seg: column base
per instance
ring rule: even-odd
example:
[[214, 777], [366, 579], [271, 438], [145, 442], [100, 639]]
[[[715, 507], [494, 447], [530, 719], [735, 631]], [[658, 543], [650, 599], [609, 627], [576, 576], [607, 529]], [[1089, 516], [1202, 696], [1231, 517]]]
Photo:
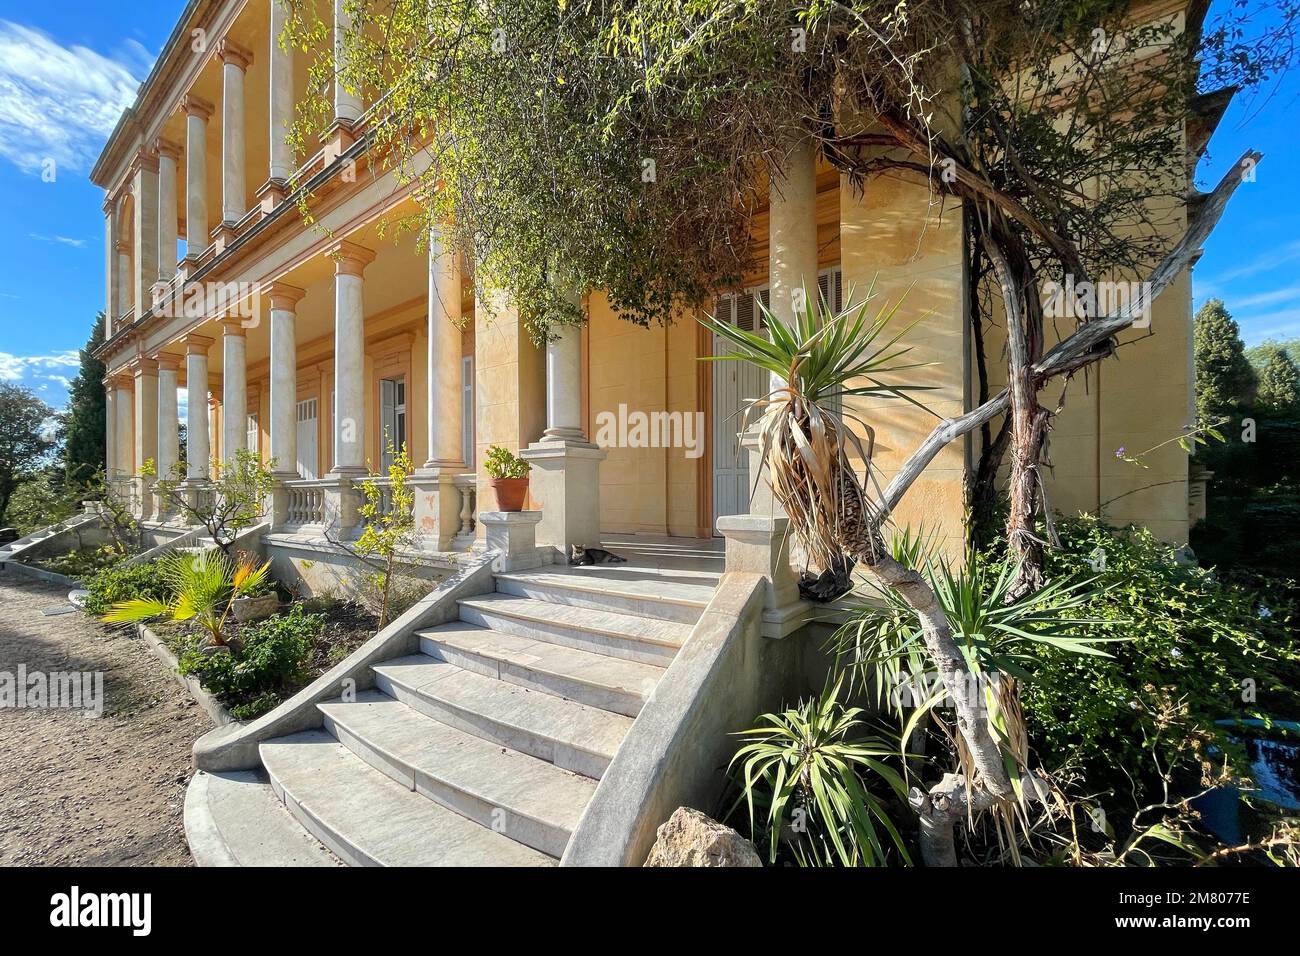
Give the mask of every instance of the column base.
[[223, 220], [211, 233], [215, 251], [215, 255], [221, 255], [228, 246], [232, 244], [237, 235], [237, 221]]
[[608, 455], [604, 450], [585, 440], [558, 440], [552, 438], [533, 443], [519, 454], [531, 464], [529, 492], [532, 499], [541, 509], [542, 517], [537, 530], [537, 544], [551, 548], [560, 560], [567, 560], [572, 546], [597, 546], [600, 540], [600, 498], [599, 465]]
[[549, 551], [536, 543], [536, 529], [544, 514], [538, 511], [522, 511], [518, 512], [480, 512], [479, 519], [485, 529], [485, 550], [497, 552], [493, 562], [493, 569], [500, 572], [507, 572], [531, 569], [552, 563]]
[[320, 140], [322, 144], [324, 164], [327, 166], [333, 163], [357, 141], [357, 137], [353, 130], [353, 122], [337, 118], [332, 123], [321, 135]]

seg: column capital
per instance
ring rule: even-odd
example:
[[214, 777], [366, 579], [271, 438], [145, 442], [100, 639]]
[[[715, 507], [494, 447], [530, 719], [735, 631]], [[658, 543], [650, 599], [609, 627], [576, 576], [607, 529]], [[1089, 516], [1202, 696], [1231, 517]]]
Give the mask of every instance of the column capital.
[[339, 240], [326, 250], [326, 255], [335, 261], [335, 274], [361, 276], [365, 267], [375, 260], [377, 253], [365, 247], [347, 240]]
[[306, 290], [278, 281], [271, 283], [267, 290], [272, 310], [294, 311], [296, 305], [306, 294]]
[[161, 137], [155, 141], [154, 149], [158, 156], [169, 158], [178, 163], [182, 153], [181, 145]]
[[215, 108], [211, 102], [190, 94], [185, 94], [180, 100], [180, 109], [188, 116], [196, 116], [206, 121], [212, 117]]
[[157, 172], [158, 168], [158, 155], [152, 148], [142, 147], [136, 153], [131, 164], [130, 171], [132, 176], [142, 170]]
[[128, 367], [134, 377], [139, 377], [146, 374], [152, 373], [156, 374], [158, 367], [157, 361], [151, 358], [144, 356], [139, 356], [133, 360]]
[[157, 368], [161, 371], [170, 371], [174, 372], [178, 371], [182, 362], [182, 356], [171, 353], [163, 352], [159, 352], [155, 357]]
[[133, 383], [131, 375], [125, 371], [109, 374], [104, 380], [105, 385], [110, 389], [129, 389]]
[[244, 337], [246, 334], [246, 329], [243, 324], [245, 320], [238, 316], [228, 316], [220, 319], [219, 322], [222, 328], [223, 337]]
[[197, 354], [207, 355], [208, 350], [215, 340], [210, 337], [201, 335], [195, 333], [191, 333], [183, 337], [182, 341], [186, 348], [186, 355]]
[[245, 71], [251, 64], [253, 60], [253, 52], [227, 37], [219, 41], [216, 51], [223, 64], [232, 64]]

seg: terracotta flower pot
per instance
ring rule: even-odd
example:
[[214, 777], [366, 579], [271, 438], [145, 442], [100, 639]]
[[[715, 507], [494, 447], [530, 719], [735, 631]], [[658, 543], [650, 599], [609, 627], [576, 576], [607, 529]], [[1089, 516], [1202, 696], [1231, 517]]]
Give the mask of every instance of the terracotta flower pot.
[[489, 483], [495, 493], [498, 509], [503, 512], [522, 512], [527, 495], [530, 480], [526, 477], [521, 478], [490, 478]]

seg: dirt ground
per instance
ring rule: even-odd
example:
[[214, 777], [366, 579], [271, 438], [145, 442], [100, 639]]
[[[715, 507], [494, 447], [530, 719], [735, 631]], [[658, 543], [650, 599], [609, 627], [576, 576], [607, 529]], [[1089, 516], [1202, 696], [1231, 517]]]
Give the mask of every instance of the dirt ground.
[[182, 825], [183, 796], [191, 773], [190, 750], [195, 739], [211, 728], [208, 720], [143, 642], [127, 632], [105, 632], [79, 612], [46, 616], [41, 611], [66, 605], [66, 589], [4, 572], [0, 574], [0, 671], [17, 676], [19, 664], [31, 672], [103, 672], [104, 713], [95, 719], [73, 710], [0, 708], [0, 865], [63, 865], [90, 866], [191, 865]]

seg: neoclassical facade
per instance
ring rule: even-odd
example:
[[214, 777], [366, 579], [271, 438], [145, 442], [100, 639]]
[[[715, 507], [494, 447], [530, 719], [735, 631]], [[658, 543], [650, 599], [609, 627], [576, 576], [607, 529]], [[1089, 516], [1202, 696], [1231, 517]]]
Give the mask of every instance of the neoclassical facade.
[[[346, 529], [357, 524], [357, 478], [384, 469], [390, 443], [406, 445], [417, 466], [417, 526], [428, 559], [470, 547], [481, 534], [474, 515], [492, 507], [481, 462], [492, 443], [520, 451], [533, 463], [530, 507], [543, 513], [537, 541], [560, 549], [613, 534], [712, 539], [718, 516], [765, 507], [748, 499], [753, 475], [735, 432], [741, 405], [766, 390], [763, 378], [735, 365], [701, 362], [717, 345], [691, 318], [648, 329], [621, 320], [597, 292], [586, 299], [587, 324], [537, 348], [508, 303], [478, 301], [470, 274], [439, 239], [390, 228], [417, 210], [412, 190], [371, 148], [378, 108], [335, 86], [333, 123], [321, 141], [297, 152], [286, 137], [308, 78], [308, 55], [278, 45], [287, 9], [277, 0], [194, 0], [101, 155], [91, 179], [105, 189], [108, 469], [147, 521], [169, 520], [140, 471], [148, 460], [165, 474], [178, 462], [180, 406], [188, 407], [186, 484], [199, 494], [218, 463], [247, 448], [273, 463], [278, 479], [267, 540], [309, 562], [326, 525]], [[760, 300], [782, 315], [791, 308], [791, 290], [815, 276], [833, 306], [872, 283], [886, 301], [904, 296], [918, 376], [934, 414], [960, 414], [974, 403], [961, 209], [936, 207], [925, 183], [881, 177], [857, 192], [808, 148], [795, 148], [782, 184], [755, 223], [752, 271], [741, 289], [724, 290], [712, 306], [725, 319], [753, 329]], [[1146, 523], [1171, 542], [1187, 541], [1189, 460], [1176, 441], [1192, 410], [1190, 276], [1185, 274], [1153, 306], [1154, 336], [1137, 341], [1073, 395], [1055, 427], [1048, 499], [1058, 511], [1103, 510], [1109, 521]], [[956, 442], [937, 457], [895, 516], [900, 525], [926, 526], [956, 552], [962, 540], [963, 484], [973, 464], [973, 448]], [[933, 415], [903, 404], [848, 401], [876, 429], [876, 463], [888, 477], [933, 427]], [[600, 442], [602, 424], [635, 416], [677, 424], [672, 435], [620, 427]], [[1116, 458], [1115, 449], [1159, 446], [1142, 471]], [[1185, 19], [1184, 3], [1152, 3], [1153, 15]], [[1209, 131], [1186, 131], [1193, 167]], [[333, 0], [335, 35], [345, 24], [344, 0]], [[299, 205], [309, 195], [310, 223]]]

